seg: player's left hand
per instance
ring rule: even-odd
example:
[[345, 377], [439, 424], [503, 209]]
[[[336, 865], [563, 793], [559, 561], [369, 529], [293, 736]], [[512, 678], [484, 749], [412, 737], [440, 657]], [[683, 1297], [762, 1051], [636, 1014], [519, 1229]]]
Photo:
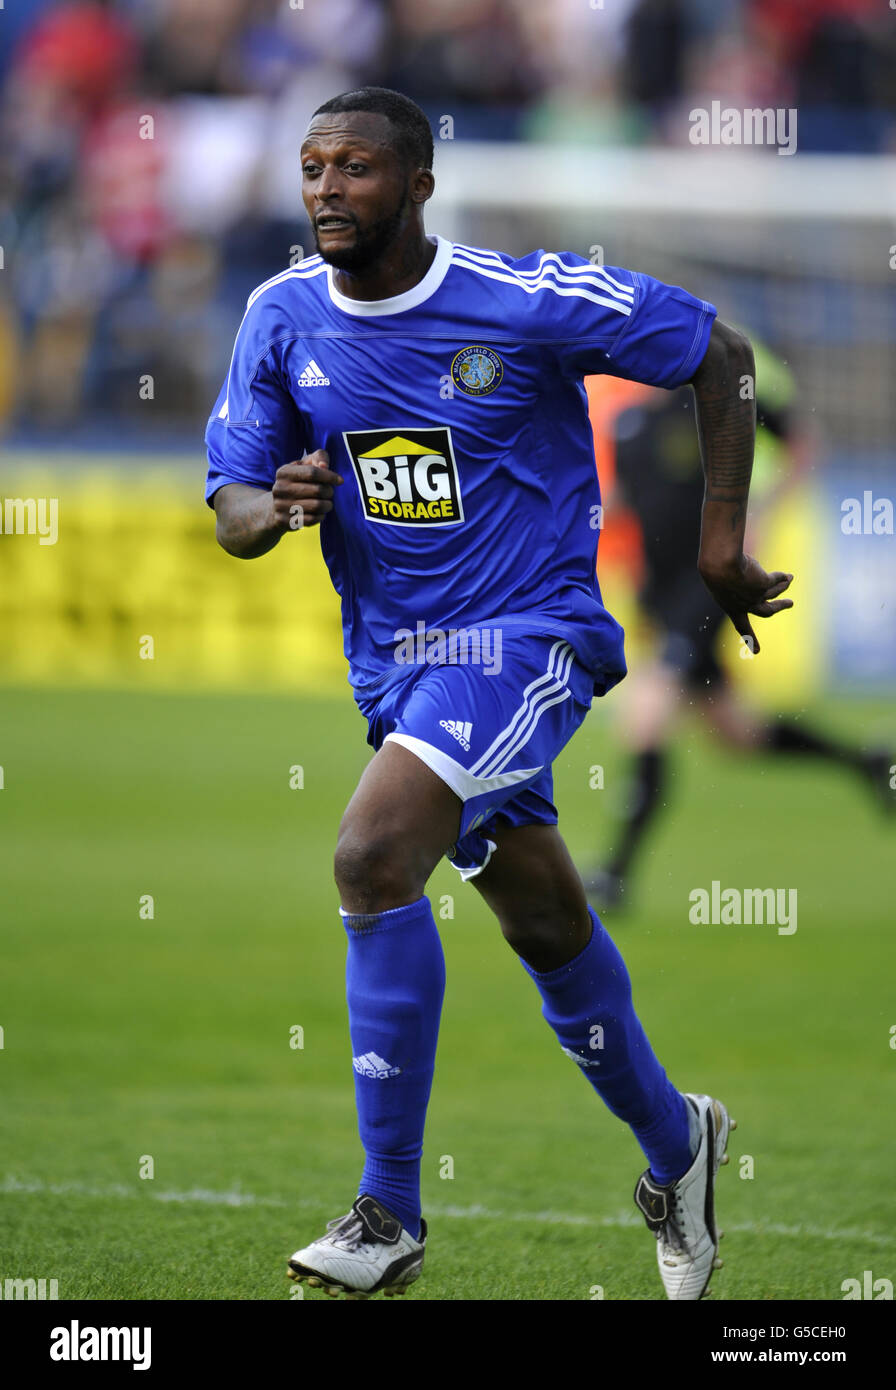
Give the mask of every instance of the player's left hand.
[[767, 573], [751, 555], [743, 554], [731, 566], [721, 569], [705, 566], [700, 567], [701, 577], [715, 600], [728, 615], [737, 631], [754, 655], [761, 650], [749, 619], [749, 615], [766, 618], [793, 606], [793, 600], [777, 598], [791, 585], [794, 575], [783, 572]]

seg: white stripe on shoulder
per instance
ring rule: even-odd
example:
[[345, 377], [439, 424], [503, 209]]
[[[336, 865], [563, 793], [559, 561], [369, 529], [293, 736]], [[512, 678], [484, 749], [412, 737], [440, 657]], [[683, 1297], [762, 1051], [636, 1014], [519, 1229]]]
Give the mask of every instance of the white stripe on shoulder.
[[[503, 273], [511, 275], [523, 286], [555, 283], [590, 288], [610, 296], [626, 307], [633, 308], [634, 290], [626, 294], [614, 288], [611, 277], [600, 277], [595, 268], [569, 267], [551, 262], [542, 264], [539, 270], [521, 271], [498, 262], [485, 264], [476, 260], [475, 267], [484, 273], [490, 269], [494, 273]], [[455, 258], [456, 263], [470, 265], [469, 258], [465, 255]]]
[[303, 279], [313, 278], [325, 272], [326, 266], [319, 256], [309, 257], [298, 266], [281, 272], [260, 285], [250, 295], [247, 304], [247, 309], [267, 290], [292, 278]]
[[502, 271], [477, 264], [455, 254], [452, 262], [455, 266], [473, 271], [484, 277], [515, 286], [530, 295], [546, 289], [561, 297], [575, 297], [584, 299], [614, 310], [626, 317], [631, 316], [633, 306], [617, 298], [609, 297], [612, 292], [607, 286], [602, 286], [604, 293], [594, 293], [581, 282], [575, 284], [551, 278], [546, 274], [536, 281], [529, 282], [505, 266]]
[[479, 263], [499, 269], [509, 270], [523, 278], [531, 279], [540, 277], [548, 270], [570, 277], [589, 279], [618, 294], [630, 302], [634, 301], [634, 287], [625, 284], [609, 274], [604, 267], [589, 263], [585, 265], [569, 265], [557, 253], [549, 252], [542, 255], [537, 268], [524, 270], [516, 266], [508, 266], [497, 253], [456, 244], [466, 257]]

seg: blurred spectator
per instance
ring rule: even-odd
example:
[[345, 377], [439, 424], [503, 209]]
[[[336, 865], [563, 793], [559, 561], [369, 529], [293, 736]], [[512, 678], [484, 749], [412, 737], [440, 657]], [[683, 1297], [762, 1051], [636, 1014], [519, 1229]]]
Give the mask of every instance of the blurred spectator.
[[624, 89], [629, 99], [655, 111], [678, 100], [682, 92], [685, 77], [687, 56], [695, 37], [690, 5], [684, 0], [640, 0], [629, 20], [624, 68]]
[[[588, 144], [686, 141], [688, 106], [715, 98], [741, 105], [800, 105], [800, 148], [888, 149], [895, 143], [896, 49], [891, 12], [875, 0], [559, 0], [537, 6], [529, 0], [108, 0], [32, 0], [28, 6], [7, 8], [0, 30], [0, 240], [5, 258], [0, 319], [19, 370], [16, 393], [19, 424], [70, 428], [93, 412], [113, 424], [112, 407], [145, 430], [175, 417], [198, 429], [225, 368], [232, 326], [252, 286], [313, 249], [300, 198], [299, 145], [314, 107], [335, 93], [366, 82], [395, 86], [419, 100], [434, 122], [452, 115], [455, 139], [512, 137]], [[158, 384], [153, 412], [144, 410], [137, 383], [148, 372]]]
[[[523, 109], [538, 95], [542, 82], [536, 55], [528, 44], [516, 5], [507, 0], [392, 0], [393, 37], [385, 72], [384, 84], [402, 90], [426, 108], [436, 105], [456, 117], [457, 108], [477, 106], [485, 109], [506, 106]], [[468, 133], [465, 124], [458, 135], [477, 137], [474, 120]]]

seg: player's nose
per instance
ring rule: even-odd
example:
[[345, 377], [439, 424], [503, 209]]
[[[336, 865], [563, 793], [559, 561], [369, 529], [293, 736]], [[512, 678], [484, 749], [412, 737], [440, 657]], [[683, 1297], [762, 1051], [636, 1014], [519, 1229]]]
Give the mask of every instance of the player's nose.
[[315, 187], [315, 199], [321, 202], [328, 201], [339, 195], [342, 189], [342, 181], [338, 170], [332, 166], [325, 166]]

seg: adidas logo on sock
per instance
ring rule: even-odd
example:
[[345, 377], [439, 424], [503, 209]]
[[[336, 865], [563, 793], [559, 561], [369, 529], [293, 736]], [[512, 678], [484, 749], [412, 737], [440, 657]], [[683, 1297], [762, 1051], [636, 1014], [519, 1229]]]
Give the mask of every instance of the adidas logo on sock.
[[330, 378], [323, 373], [314, 359], [310, 359], [297, 381], [298, 387], [306, 387], [327, 386], [331, 384]]
[[561, 1047], [562, 1052], [576, 1062], [579, 1066], [584, 1068], [591, 1067], [600, 1067], [600, 1061], [581, 1056], [572, 1049], [565, 1047]]
[[352, 1059], [354, 1070], [360, 1075], [372, 1078], [385, 1078], [400, 1075], [401, 1069], [392, 1066], [374, 1052], [368, 1052]]
[[470, 751], [470, 741], [473, 723], [455, 720], [440, 720], [440, 726], [448, 731], [460, 744], [466, 751]]

